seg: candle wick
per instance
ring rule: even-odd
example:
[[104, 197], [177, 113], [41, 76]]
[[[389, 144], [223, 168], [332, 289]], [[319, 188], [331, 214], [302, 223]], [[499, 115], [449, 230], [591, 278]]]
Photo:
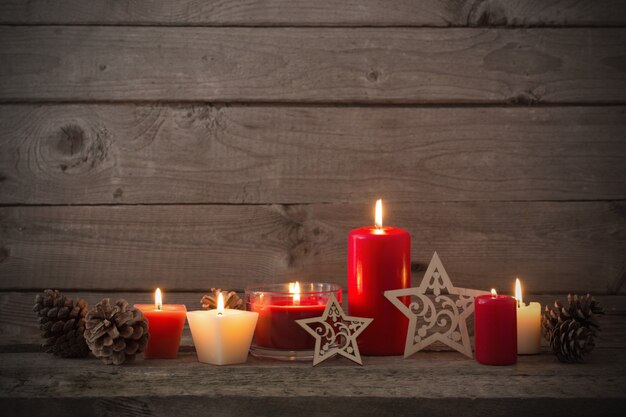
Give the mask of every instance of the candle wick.
[[222, 313], [221, 311], [217, 313], [217, 316], [223, 316], [223, 311]]

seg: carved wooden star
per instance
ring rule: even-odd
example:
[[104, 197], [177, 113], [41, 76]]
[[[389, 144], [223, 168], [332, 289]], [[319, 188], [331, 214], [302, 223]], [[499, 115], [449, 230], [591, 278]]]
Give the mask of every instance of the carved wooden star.
[[331, 295], [325, 309], [324, 314], [320, 317], [296, 320], [297, 323], [301, 326], [310, 334], [316, 338], [315, 350], [313, 362], [314, 366], [331, 357], [338, 354], [350, 360], [362, 365], [362, 361], [360, 355], [356, 338], [374, 319], [346, 316], [340, 304], [337, 300], [334, 295]]
[[[385, 296], [404, 314], [409, 318], [409, 325], [407, 334], [404, 354], [405, 358], [427, 347], [436, 342], [441, 342], [467, 356], [472, 358], [472, 350], [468, 332], [466, 319], [474, 312], [474, 297], [489, 293], [484, 291], [454, 287], [439, 257], [435, 252], [419, 287], [386, 291]], [[401, 298], [411, 296], [409, 306], [405, 305]]]

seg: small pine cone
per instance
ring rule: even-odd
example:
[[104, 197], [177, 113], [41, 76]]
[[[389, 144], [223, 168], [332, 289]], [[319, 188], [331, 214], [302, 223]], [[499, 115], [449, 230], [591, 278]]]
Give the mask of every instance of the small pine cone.
[[576, 295], [568, 294], [567, 301], [567, 305], [561, 305], [558, 299], [555, 302], [555, 309], [558, 310], [558, 315], [563, 319], [561, 320], [573, 319], [585, 326], [598, 329], [599, 325], [597, 318], [597, 314], [605, 314], [599, 303], [589, 294], [583, 297]]
[[224, 308], [243, 310], [245, 309], [243, 301], [234, 291], [227, 292], [220, 289], [211, 288], [211, 295], [204, 295], [201, 300], [202, 307], [206, 310], [215, 309], [217, 308], [217, 302], [218, 294], [222, 292], [224, 299]]
[[41, 334], [45, 341], [43, 345], [45, 351], [64, 358], [81, 358], [89, 355], [89, 349], [84, 338], [85, 318], [88, 308], [87, 303], [81, 299], [74, 301], [70, 298], [63, 295], [57, 290], [48, 289], [36, 296], [33, 310], [38, 314]]
[[570, 363], [582, 362], [593, 349], [595, 346], [595, 337], [593, 331], [587, 327], [572, 319], [568, 319], [560, 323], [555, 327], [550, 344], [553, 351], [561, 362]]
[[148, 322], [141, 311], [129, 305], [126, 300], [118, 300], [112, 305], [109, 298], [105, 298], [89, 311], [86, 317], [85, 332], [85, 338], [89, 347], [94, 355], [99, 358], [106, 364], [112, 364], [119, 365], [125, 362], [133, 361], [136, 355], [144, 351], [148, 341]]
[[564, 305], [557, 299], [552, 308], [546, 306], [542, 321], [543, 335], [560, 361], [569, 363], [576, 362], [582, 362], [595, 346], [595, 340], [600, 329], [598, 319], [598, 315], [604, 314], [602, 307], [590, 294], [580, 297], [576, 295], [568, 294], [568, 304]]

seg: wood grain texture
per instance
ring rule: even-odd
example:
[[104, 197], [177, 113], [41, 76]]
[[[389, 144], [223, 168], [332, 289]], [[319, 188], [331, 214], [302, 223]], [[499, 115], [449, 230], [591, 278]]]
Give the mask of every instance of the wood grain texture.
[[21, 24], [90, 24], [135, 25], [197, 25], [220, 26], [224, 25], [253, 26], [265, 25], [314, 26], [482, 26], [486, 25], [507, 26], [601, 26], [622, 25], [626, 24], [626, 8], [621, 0], [599, 0], [587, 1], [565, 0], [552, 1], [538, 0], [463, 0], [459, 1], [449, 0], [395, 0], [391, 6], [386, 0], [267, 0], [261, 1], [239, 0], [196, 0], [160, 1], [136, 0], [123, 2], [112, 0], [93, 0], [88, 3], [78, 0], [5, 0], [0, 3], [0, 23]]
[[382, 195], [386, 199], [409, 201], [512, 200], [581, 200], [626, 198], [626, 108], [620, 107], [513, 108], [292, 107], [180, 105], [80, 105], [0, 105], [0, 204], [20, 204], [261, 203], [371, 202]]
[[[289, 417], [300, 414], [305, 410], [307, 416], [320, 417], [355, 415], [362, 417], [411, 417], [418, 414], [439, 417], [462, 415], [466, 417], [494, 416], [519, 417], [530, 415], [537, 417], [553, 417], [555, 407], [562, 413], [584, 416], [597, 414], [606, 417], [621, 417], [622, 399], [586, 398], [574, 398], [556, 401], [552, 398], [482, 398], [478, 399], [460, 398], [446, 400], [444, 407], [441, 399], [417, 399], [380, 397], [292, 396], [287, 399], [281, 396], [259, 396], [255, 397], [232, 395], [215, 398], [204, 396], [170, 395], [161, 397], [152, 396], [148, 397], [80, 398], [0, 398], [0, 407], [13, 416], [36, 417], [48, 417], [52, 408], [61, 415], [73, 414], [108, 416], [113, 413], [130, 417], [169, 417], [183, 412], [185, 416], [256, 417]], [[256, 377], [260, 380], [266, 378], [263, 374]], [[444, 381], [451, 384], [455, 381]]]
[[197, 363], [194, 353], [182, 354], [179, 359], [140, 361], [128, 366], [105, 366], [96, 360], [67, 360], [51, 358], [42, 353], [0, 354], [0, 405], [12, 415], [44, 415], [52, 410], [60, 414], [151, 416], [192, 415], [259, 416], [285, 416], [305, 412], [310, 416], [349, 415], [369, 416], [394, 415], [472, 416], [491, 415], [521, 416], [525, 415], [554, 416], [554, 410], [571, 415], [617, 416], [626, 396], [623, 389], [626, 379], [624, 350], [598, 350], [588, 364], [575, 366], [560, 364], [549, 354], [521, 357], [516, 365], [504, 367], [483, 366], [456, 353], [423, 353], [405, 360], [399, 357], [364, 357], [364, 367], [357, 367], [344, 360], [328, 361], [313, 369], [309, 363], [284, 363], [251, 359], [245, 365], [217, 367]]
[[622, 103], [626, 101], [626, 29], [439, 29], [245, 28], [81, 27], [5, 26], [0, 29], [0, 101], [77, 100], [142, 100], [252, 102], [400, 103], [582, 103]]
[[[621, 384], [614, 383], [607, 386], [589, 383], [595, 377], [626, 379], [623, 371], [626, 366], [621, 349], [607, 349], [592, 358], [586, 366], [567, 366], [560, 363], [550, 354], [523, 356], [515, 366], [501, 367], [486, 367], [456, 353], [424, 353], [405, 359], [398, 357], [366, 357], [363, 367], [352, 366], [345, 360], [328, 361], [313, 369], [310, 363], [287, 363], [260, 360], [250, 357], [247, 363], [239, 366], [214, 366], [199, 364], [194, 353], [182, 354], [178, 360], [144, 360], [128, 366], [104, 366], [97, 359], [71, 360], [51, 357], [42, 353], [3, 354], [4, 359], [12, 358], [3, 365], [2, 397], [50, 397], [60, 395], [70, 398], [85, 397], [106, 397], [142, 395], [170, 395], [175, 387], [182, 383], [188, 395], [207, 395], [212, 397], [245, 392], [249, 395], [271, 396], [284, 394], [311, 395], [321, 390], [324, 394], [340, 396], [361, 396], [352, 384], [338, 383], [341, 379], [361, 381], [369, 394], [387, 397], [419, 397], [430, 398], [465, 397], [486, 398], [519, 397], [530, 398], [542, 394], [557, 398], [580, 396], [584, 398], [620, 398], [624, 395]], [[553, 381], [567, 375], [571, 384], [559, 384], [546, 392], [545, 386], [525, 386], [521, 389], [512, 383], [496, 384], [508, 378], [520, 380], [522, 376], [543, 383], [542, 378]], [[426, 378], [426, 374], [442, 381], [475, 377], [489, 383], [484, 386], [478, 383], [468, 384], [458, 383], [454, 391], [442, 390]], [[259, 372], [267, 372], [277, 384], [252, 384], [251, 376]], [[146, 375], [156, 378], [148, 385], [111, 383], [113, 379], [144, 380]], [[93, 373], [99, 373], [101, 378], [94, 378], [80, 391], [68, 389]], [[11, 380], [18, 372], [33, 383], [11, 387]], [[380, 383], [364, 378], [347, 378], [365, 373]], [[396, 390], [386, 392], [392, 379], [396, 381]], [[329, 377], [328, 383], [319, 385], [324, 377]], [[68, 382], [72, 377], [77, 380], [69, 385], [60, 381]], [[590, 379], [574, 378], [586, 374]], [[170, 383], [163, 383], [168, 377], [172, 379]], [[43, 381], [37, 375], [46, 375]], [[330, 378], [333, 371], [338, 375]], [[299, 384], [291, 383], [302, 379]]]
[[[317, 205], [270, 205], [134, 206], [0, 207], [0, 289], [39, 289], [51, 286], [63, 289], [150, 290], [157, 286], [179, 290], [203, 290], [212, 286], [239, 288], [258, 282], [282, 282], [295, 279], [346, 283], [346, 237], [350, 229], [372, 223], [372, 207], [365, 204], [321, 204]], [[593, 292], [599, 294], [623, 293], [626, 245], [626, 202], [486, 202], [410, 203], [390, 202], [386, 206], [386, 223], [408, 229], [412, 236], [412, 259], [415, 263], [413, 276], [416, 283], [436, 249], [456, 286], [480, 289], [509, 288], [515, 276], [523, 277], [528, 293]]]
[[[36, 350], [41, 345], [42, 341], [36, 320], [32, 309], [36, 292], [1, 292], [0, 297], [0, 352], [21, 352], [29, 350]], [[601, 303], [607, 314], [600, 319], [602, 330], [596, 345], [600, 348], [626, 348], [626, 296], [596, 296], [597, 300]], [[124, 298], [132, 304], [150, 303], [154, 301], [152, 292], [147, 291], [134, 293], [104, 292], [63, 292], [68, 296], [85, 299], [90, 305], [94, 305], [102, 299], [108, 297], [114, 300]], [[165, 291], [165, 303], [176, 304], [185, 304], [189, 311], [201, 309], [200, 299], [205, 292], [175, 292]], [[539, 302], [543, 305], [552, 305], [555, 299], [566, 300], [566, 294], [554, 295], [541, 295], [525, 294], [525, 300]], [[182, 350], [190, 350], [193, 345], [188, 323], [186, 323], [181, 342]], [[469, 336], [473, 335], [473, 322], [471, 317], [468, 324]], [[435, 346], [428, 349], [443, 350], [450, 350], [445, 346]], [[343, 305], [347, 312], [347, 299], [348, 295], [344, 293]]]

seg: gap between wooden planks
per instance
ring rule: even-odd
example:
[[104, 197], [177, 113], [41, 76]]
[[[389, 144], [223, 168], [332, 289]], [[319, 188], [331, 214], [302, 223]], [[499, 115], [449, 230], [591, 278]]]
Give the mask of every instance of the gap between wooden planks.
[[80, 0], [65, 0], [57, 3], [44, 0], [4, 0], [0, 5], [0, 24], [124, 25], [223, 26], [231, 25], [258, 26], [430, 26], [440, 27], [461, 26], [564, 26], [623, 26], [626, 22], [626, 8], [621, 0], [610, 0], [578, 2], [563, 0], [546, 2], [541, 0], [496, 0], [486, 1], [464, 0], [422, 0], [418, 3], [411, 0], [395, 0], [391, 6], [387, 0], [315, 0], [265, 0], [261, 2], [252, 2], [244, 0], [180, 0], [175, 2], [164, 0], [135, 0], [123, 5], [114, 0], [92, 0], [88, 4]]

